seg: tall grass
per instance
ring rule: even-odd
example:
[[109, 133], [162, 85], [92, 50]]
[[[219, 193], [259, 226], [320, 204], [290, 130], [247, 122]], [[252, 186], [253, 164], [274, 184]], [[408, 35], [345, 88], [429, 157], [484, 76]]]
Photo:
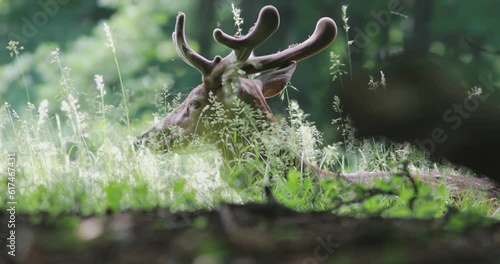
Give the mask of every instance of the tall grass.
[[119, 64], [115, 46], [111, 31], [107, 23], [104, 23], [104, 28], [108, 41], [105, 45], [110, 48], [112, 52], [118, 75], [122, 96], [123, 101], [122, 102], [125, 115], [126, 124], [130, 132], [131, 130], [129, 112], [128, 108], [127, 103], [128, 102], [121, 72]]
[[[372, 215], [434, 217], [442, 216], [450, 203], [465, 209], [491, 216], [500, 217], [493, 201], [483, 198], [475, 204], [473, 192], [458, 198], [447, 189], [445, 183], [434, 185], [418, 184], [419, 190], [417, 195], [412, 183], [399, 176], [376, 180], [372, 185], [350, 184], [338, 179], [317, 179], [314, 174], [295, 162], [295, 158], [314, 163], [327, 170], [346, 172], [383, 170], [390, 171], [405, 162], [422, 169], [436, 169], [436, 165], [428, 160], [424, 154], [409, 145], [355, 139], [349, 121], [341, 118], [337, 120], [343, 130], [343, 144], [323, 145], [321, 134], [295, 101], [288, 100], [289, 118], [275, 126], [263, 121], [261, 114], [236, 98], [232, 109], [226, 109], [213, 98], [210, 111], [200, 122], [213, 127], [216, 135], [215, 143], [224, 146], [222, 153], [216, 149], [213, 142], [196, 137], [182, 152], [156, 153], [136, 146], [135, 135], [139, 135], [145, 125], [130, 123], [128, 117], [126, 89], [121, 84], [122, 102], [119, 106], [106, 105], [106, 86], [101, 75], [95, 75], [96, 87], [94, 96], [78, 94], [79, 88], [74, 86], [70, 69], [63, 64], [58, 49], [51, 54], [57, 67], [51, 66], [61, 74], [60, 82], [54, 85], [61, 91], [58, 99], [43, 99], [35, 106], [28, 101], [27, 109], [15, 110], [6, 102], [0, 108], [0, 170], [5, 171], [8, 152], [16, 152], [18, 157], [16, 182], [18, 207], [21, 212], [34, 213], [45, 211], [55, 214], [63, 212], [74, 212], [83, 214], [102, 213], [107, 210], [118, 211], [130, 208], [145, 209], [164, 207], [174, 210], [192, 210], [200, 208], [212, 208], [222, 202], [243, 203], [253, 201], [261, 202], [266, 200], [264, 187], [270, 186], [276, 199], [291, 208], [298, 210], [329, 210], [336, 213], [354, 216]], [[106, 114], [113, 107], [123, 110], [127, 118], [124, 125]], [[94, 97], [95, 108], [83, 109], [79, 103], [85, 97]], [[6, 180], [2, 179], [0, 195], [6, 198]], [[117, 71], [121, 77], [118, 58], [113, 48]], [[336, 111], [342, 111], [341, 101], [335, 99]], [[57, 111], [49, 111], [49, 105], [58, 105]], [[227, 112], [237, 113], [229, 122]], [[0, 199], [0, 207], [6, 207], [6, 199]]]
[[[1, 106], [0, 147], [3, 158], [12, 151], [18, 156], [16, 183], [19, 211], [31, 213], [46, 211], [54, 213], [65, 212], [79, 212], [83, 214], [102, 212], [108, 209], [117, 211], [129, 208], [149, 208], [157, 206], [169, 207], [173, 210], [212, 206], [223, 200], [237, 202], [241, 199], [221, 178], [218, 168], [223, 160], [212, 149], [196, 155], [184, 155], [178, 154], [156, 155], [136, 148], [134, 134], [141, 134], [137, 130], [120, 125], [116, 120], [111, 120], [105, 113], [112, 107], [105, 104], [106, 91], [102, 76], [96, 76], [96, 94], [98, 107], [85, 110], [81, 108], [80, 101], [84, 96], [78, 93], [78, 88], [73, 85], [70, 69], [62, 64], [58, 48], [52, 52], [55, 71], [60, 71], [61, 76], [59, 84], [53, 84], [61, 90], [57, 100], [44, 99], [36, 106], [30, 103], [27, 109], [15, 111], [7, 102]], [[7, 198], [6, 182], [2, 180], [1, 191], [2, 198]], [[61, 106], [54, 112], [49, 112], [49, 104]], [[6, 169], [6, 158], [0, 162], [0, 170]], [[0, 206], [5, 206], [6, 199], [1, 199]], [[118, 108], [125, 107], [126, 101]]]
[[25, 77], [23, 68], [21, 67], [21, 63], [19, 59], [19, 55], [20, 51], [24, 50], [24, 47], [22, 46], [18, 46], [19, 44], [19, 42], [13, 41], [9, 41], [7, 48], [10, 52], [10, 56], [13, 57], [15, 56], [16, 60], [17, 63], [21, 71], [22, 79], [23, 79], [23, 83], [25, 90], [28, 103], [29, 102], [31, 102], [31, 100], [28, 88]]

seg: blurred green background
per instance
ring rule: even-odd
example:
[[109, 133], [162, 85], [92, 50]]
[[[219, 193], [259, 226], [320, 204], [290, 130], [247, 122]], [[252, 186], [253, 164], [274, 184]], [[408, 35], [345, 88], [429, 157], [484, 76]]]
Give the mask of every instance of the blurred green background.
[[[41, 0], [37, 1], [19, 0], [14, 1], [0, 0], [0, 42], [5, 47], [10, 40], [17, 40], [22, 47], [18, 60], [4, 47], [0, 53], [0, 103], [9, 102], [13, 109], [25, 109], [27, 101], [25, 86], [29, 89], [32, 104], [38, 106], [43, 99], [58, 99], [61, 70], [57, 63], [52, 63], [51, 51], [60, 48], [61, 67], [70, 67], [75, 88], [87, 101], [81, 100], [82, 109], [95, 107], [96, 87], [94, 75], [103, 75], [107, 91], [106, 104], [119, 105], [122, 98], [113, 52], [105, 45], [107, 41], [102, 22], [108, 23], [112, 31], [125, 88], [128, 93], [131, 123], [136, 134], [146, 128], [154, 112], [161, 112], [166, 88], [172, 94], [186, 94], [202, 80], [199, 73], [179, 59], [171, 40], [176, 14], [181, 11], [187, 14], [186, 33], [191, 47], [208, 58], [218, 55], [225, 55], [230, 51], [213, 40], [211, 31], [218, 26], [231, 35], [236, 33], [231, 8], [231, 3], [242, 9], [243, 33], [253, 26], [260, 8], [268, 4], [275, 5], [281, 13], [281, 25], [278, 31], [254, 52], [259, 55], [272, 53], [304, 40], [312, 33], [317, 20], [325, 15], [333, 18], [338, 25], [339, 35], [329, 49], [299, 64], [291, 82], [299, 91], [290, 90], [290, 98], [295, 99], [323, 133], [327, 144], [338, 139], [339, 133], [331, 122], [335, 115], [332, 105], [334, 95], [342, 88], [341, 79], [332, 82], [329, 51], [335, 51], [345, 65], [343, 70], [349, 72], [349, 57], [354, 69], [365, 68], [378, 80], [381, 65], [390, 57], [406, 53], [422, 56], [439, 57], [462, 84], [472, 87], [480, 74], [495, 74], [500, 68], [500, 60], [495, 51], [500, 49], [500, 29], [497, 17], [500, 1], [421, 0], [417, 1], [347, 1], [325, 0], [309, 1], [297, 0], [277, 1], [183, 0]], [[275, 114], [285, 113], [286, 103], [274, 97], [270, 102]], [[347, 15], [350, 28], [348, 39], [343, 28], [342, 5], [348, 5]], [[60, 105], [49, 105], [50, 111], [60, 111]], [[346, 40], [354, 40], [349, 53]], [[117, 122], [122, 122], [117, 114]]]

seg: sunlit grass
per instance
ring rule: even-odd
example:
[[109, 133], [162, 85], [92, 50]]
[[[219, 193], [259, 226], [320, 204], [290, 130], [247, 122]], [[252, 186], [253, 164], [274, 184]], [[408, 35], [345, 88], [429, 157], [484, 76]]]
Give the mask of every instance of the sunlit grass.
[[[147, 150], [137, 148], [135, 135], [141, 134], [137, 130], [132, 132], [115, 120], [109, 120], [105, 113], [111, 107], [104, 104], [105, 89], [102, 78], [96, 78], [96, 95], [80, 95], [72, 83], [70, 69], [61, 64], [58, 49], [52, 53], [53, 59], [59, 65], [53, 69], [61, 71], [60, 83], [53, 86], [59, 86], [61, 97], [57, 100], [42, 100], [38, 106], [28, 103], [27, 109], [15, 111], [7, 102], [1, 106], [0, 147], [2, 156], [7, 157], [8, 153], [16, 153], [17, 158], [16, 193], [19, 211], [30, 213], [45, 211], [53, 213], [68, 212], [78, 212], [84, 214], [103, 212], [109, 209], [116, 211], [132, 208], [168, 207], [174, 210], [214, 206], [221, 201], [239, 202], [240, 198], [220, 177], [219, 167], [222, 162], [221, 156], [212, 149], [187, 155], [172, 153], [161, 155], [152, 154]], [[85, 96], [100, 97], [95, 111], [81, 109], [80, 102]], [[60, 105], [59, 110], [55, 112], [48, 112], [49, 104]], [[5, 178], [2, 182], [2, 197], [7, 198]], [[0, 164], [0, 170], [6, 169], [6, 157]], [[1, 207], [5, 206], [7, 199], [1, 199]]]
[[[277, 201], [295, 210], [327, 210], [340, 214], [360, 217], [374, 215], [406, 217], [442, 217], [450, 205], [473, 213], [500, 218], [498, 204], [495, 199], [472, 190], [458, 194], [449, 190], [445, 181], [431, 185], [417, 181], [418, 190], [402, 174], [375, 180], [370, 184], [351, 184], [339, 179], [316, 179], [314, 174], [293, 163], [296, 157], [331, 171], [349, 172], [370, 171], [399, 171], [403, 162], [421, 170], [453, 170], [447, 165], [437, 165], [429, 161], [426, 155], [410, 145], [370, 140], [355, 140], [349, 120], [340, 118], [335, 120], [342, 130], [343, 144], [324, 145], [319, 132], [296, 102], [288, 100], [288, 118], [275, 127], [258, 121], [258, 113], [235, 99], [235, 107], [243, 110], [229, 122], [224, 116], [225, 109], [214, 102], [215, 115], [203, 120], [219, 128], [218, 135], [224, 148], [221, 152], [210, 143], [196, 140], [181, 152], [158, 153], [136, 146], [137, 139], [146, 125], [119, 121], [107, 114], [112, 107], [128, 116], [125, 87], [120, 86], [124, 102], [117, 106], [106, 105], [106, 86], [101, 75], [97, 75], [95, 94], [80, 94], [72, 81], [72, 72], [59, 61], [59, 49], [52, 53], [55, 70], [60, 72], [60, 82], [53, 85], [60, 91], [58, 99], [44, 99], [35, 105], [28, 101], [26, 109], [12, 109], [8, 102], [2, 105], [0, 111], [0, 149], [1, 155], [0, 170], [5, 171], [7, 153], [17, 153], [16, 197], [19, 212], [31, 213], [46, 212], [53, 214], [65, 212], [87, 214], [134, 209], [168, 208], [173, 211], [216, 207], [221, 202], [244, 203], [266, 201], [265, 186], [269, 187]], [[6, 207], [6, 179], [2, 179], [0, 207]], [[94, 107], [85, 110], [80, 103], [89, 98], [96, 98]], [[336, 112], [342, 111], [342, 105], [338, 98], [333, 102]], [[48, 111], [50, 105], [56, 105], [57, 111]]]

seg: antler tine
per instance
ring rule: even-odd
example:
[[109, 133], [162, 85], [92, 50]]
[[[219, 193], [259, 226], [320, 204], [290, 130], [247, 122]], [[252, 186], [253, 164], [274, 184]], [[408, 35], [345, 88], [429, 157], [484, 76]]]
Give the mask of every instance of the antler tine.
[[221, 56], [216, 56], [213, 61], [210, 61], [199, 54], [189, 47], [186, 40], [185, 33], [185, 13], [180, 12], [177, 17], [175, 30], [172, 36], [177, 52], [183, 61], [195, 68], [202, 73], [203, 76], [210, 74], [215, 65], [221, 60]]
[[243, 62], [249, 58], [254, 49], [262, 43], [278, 29], [280, 21], [278, 10], [272, 6], [265, 6], [260, 11], [257, 22], [251, 31], [246, 35], [242, 37], [234, 37], [227, 34], [219, 29], [215, 29], [213, 33], [214, 39], [218, 42], [234, 50], [237, 60]]
[[317, 23], [314, 33], [305, 41], [299, 44], [277, 53], [269, 55], [254, 57], [250, 58], [242, 68], [247, 74], [252, 74], [276, 68], [285, 66], [294, 61], [298, 62], [316, 54], [320, 52], [330, 45], [331, 42], [335, 39], [337, 32], [337, 27], [335, 23], [331, 18], [323, 17]]

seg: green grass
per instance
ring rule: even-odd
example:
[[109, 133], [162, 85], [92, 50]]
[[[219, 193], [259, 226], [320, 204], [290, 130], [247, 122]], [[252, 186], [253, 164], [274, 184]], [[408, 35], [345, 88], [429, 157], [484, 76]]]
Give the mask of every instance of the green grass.
[[[60, 84], [53, 83], [60, 90], [58, 99], [44, 100], [37, 105], [28, 102], [25, 109], [12, 109], [8, 103], [2, 105], [0, 111], [0, 171], [7, 171], [7, 155], [15, 152], [17, 173], [15, 180], [18, 211], [30, 214], [45, 212], [55, 215], [62, 213], [99, 214], [110, 210], [117, 212], [128, 209], [168, 208], [173, 211], [215, 207], [222, 202], [244, 203], [265, 201], [265, 186], [269, 186], [278, 201], [295, 210], [328, 210], [337, 214], [361, 217], [376, 215], [391, 217], [442, 217], [450, 205], [464, 211], [500, 219], [497, 200], [472, 189], [456, 192], [449, 189], [446, 182], [431, 185], [416, 181], [417, 192], [414, 184], [402, 175], [394, 175], [387, 179], [377, 179], [371, 184], [350, 184], [338, 179], [315, 179], [314, 175], [290, 162], [297, 156], [329, 170], [345, 172], [396, 171], [405, 163], [422, 170], [450, 171], [456, 169], [446, 164], [435, 164], [429, 161], [425, 154], [410, 145], [370, 140], [360, 141], [354, 138], [349, 120], [339, 119], [334, 120], [343, 133], [342, 142], [324, 146], [320, 133], [313, 124], [307, 121], [307, 116], [295, 101], [288, 101], [289, 108], [288, 119], [280, 121], [280, 126], [270, 126], [257, 120], [258, 113], [236, 100], [235, 107], [243, 110], [230, 122], [223, 117], [225, 109], [214, 103], [215, 115], [202, 120], [218, 128], [218, 137], [225, 147], [221, 152], [201, 138], [194, 140], [184, 151], [168, 153], [157, 153], [135, 147], [136, 137], [149, 125], [129, 120], [125, 87], [120, 86], [124, 101], [117, 106], [105, 105], [106, 89], [101, 77], [96, 76], [96, 94], [81, 95], [73, 84], [70, 69], [61, 64], [56, 49], [52, 54], [59, 67], [54, 67], [54, 71], [60, 71]], [[0, 187], [0, 207], [7, 207], [7, 178], [3, 178]], [[335, 111], [342, 111], [341, 101], [337, 97], [334, 102]], [[334, 71], [342, 72], [337, 64]], [[265, 127], [263, 132], [256, 127]], [[233, 156], [227, 161], [224, 156]], [[49, 111], [54, 104], [56, 110]]]

